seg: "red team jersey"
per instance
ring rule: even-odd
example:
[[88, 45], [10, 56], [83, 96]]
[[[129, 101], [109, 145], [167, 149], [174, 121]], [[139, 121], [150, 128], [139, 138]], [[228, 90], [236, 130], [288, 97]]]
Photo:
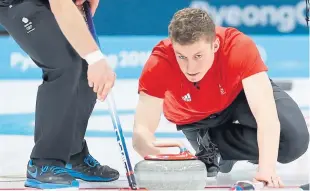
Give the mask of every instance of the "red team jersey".
[[221, 111], [228, 107], [242, 90], [242, 80], [247, 77], [263, 71], [267, 71], [267, 67], [262, 60], [255, 44], [248, 36], [233, 28], [216, 27], [216, 35], [220, 41], [220, 48], [215, 54], [215, 58], [212, 66], [202, 79], [196, 86], [185, 77], [178, 65], [174, 51], [170, 40], [166, 39], [161, 41], [154, 47], [150, 56], [145, 65], [139, 80], [139, 92], [142, 91], [151, 96], [164, 99], [164, 104], [163, 108], [164, 114], [167, 119], [175, 124], [180, 125], [189, 124], [204, 119], [210, 115]]

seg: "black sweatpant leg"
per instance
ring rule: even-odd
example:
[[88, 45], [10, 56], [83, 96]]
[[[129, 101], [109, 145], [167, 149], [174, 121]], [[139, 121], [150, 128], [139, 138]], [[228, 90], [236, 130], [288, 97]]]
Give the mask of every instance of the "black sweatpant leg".
[[83, 155], [87, 155], [89, 152], [87, 144], [85, 139], [84, 139], [88, 124], [89, 119], [96, 103], [97, 96], [96, 93], [94, 93], [93, 89], [89, 87], [87, 77], [88, 64], [83, 60], [82, 70], [82, 74], [80, 78], [78, 89], [77, 113], [76, 124], [76, 129], [71, 151], [71, 156], [77, 154], [82, 156], [83, 158]]
[[[194, 149], [197, 150], [198, 146], [197, 141], [197, 134], [201, 128], [209, 128], [209, 130], [211, 141], [217, 145], [222, 158], [225, 160], [258, 160], [257, 128], [256, 122], [247, 102], [244, 92], [241, 92], [240, 94], [230, 107], [221, 112], [230, 117], [223, 117], [220, 115], [216, 118], [208, 118], [196, 123], [177, 127], [180, 129], [184, 129], [182, 131]], [[280, 144], [279, 151], [278, 162], [283, 163], [287, 163], [295, 160], [305, 153], [307, 151], [309, 142], [309, 132], [303, 115], [297, 104], [295, 102], [290, 96], [273, 83], [272, 82], [276, 105], [281, 127]]]
[[[235, 111], [233, 114], [233, 120], [239, 124], [228, 124], [218, 130], [212, 128], [211, 133], [214, 141], [218, 146], [223, 159], [246, 160], [258, 160], [257, 125], [254, 117], [252, 114], [243, 92], [239, 96]], [[309, 143], [309, 133], [304, 116], [296, 103], [286, 92], [283, 91], [273, 83], [274, 96], [281, 128], [280, 137], [280, 141], [278, 157], [278, 162], [283, 163], [288, 163], [293, 161], [300, 157], [307, 151]]]
[[[84, 91], [87, 89], [85, 83], [80, 83], [83, 68], [82, 65], [83, 60], [74, 50], [61, 31], [48, 5], [36, 0], [29, 1], [25, 0], [17, 4], [14, 4], [11, 8], [5, 7], [0, 7], [0, 22], [19, 45], [35, 62], [43, 70], [43, 82], [38, 89], [36, 105], [35, 128], [35, 144], [30, 158], [49, 159], [57, 159], [67, 162], [70, 157], [70, 153], [74, 152], [73, 145], [80, 141], [85, 133], [85, 127], [82, 125], [84, 120], [88, 115], [90, 109], [86, 109], [79, 113], [77, 109], [91, 107], [94, 101], [94, 96], [89, 93], [91, 91]], [[77, 123], [77, 118], [81, 119]]]

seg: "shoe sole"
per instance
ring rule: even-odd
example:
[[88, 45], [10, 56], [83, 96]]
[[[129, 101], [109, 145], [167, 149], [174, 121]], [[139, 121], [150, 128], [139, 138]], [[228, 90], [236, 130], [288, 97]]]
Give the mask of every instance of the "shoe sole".
[[44, 183], [34, 179], [30, 179], [28, 178], [25, 183], [25, 187], [28, 187], [42, 189], [53, 189], [70, 188], [78, 188], [79, 186], [79, 182], [75, 180], [69, 185], [67, 184], [58, 184], [48, 183]]
[[70, 171], [72, 172], [67, 173], [76, 179], [78, 179], [89, 182], [111, 182], [119, 179], [119, 175], [111, 178], [105, 178], [94, 176], [89, 176], [82, 174], [78, 172], [74, 172]]
[[208, 172], [207, 175], [207, 177], [216, 177], [218, 174], [218, 172]]
[[234, 165], [237, 161], [227, 161], [223, 164], [225, 165], [220, 165], [220, 172], [223, 173], [229, 173], [232, 169]]

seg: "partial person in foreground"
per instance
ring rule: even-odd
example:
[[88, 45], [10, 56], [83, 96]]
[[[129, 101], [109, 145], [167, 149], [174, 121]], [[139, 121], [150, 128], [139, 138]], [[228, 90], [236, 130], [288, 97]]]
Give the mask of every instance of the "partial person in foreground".
[[255, 44], [251, 38], [234, 28], [216, 26], [206, 11], [198, 9], [186, 8], [175, 13], [169, 25], [169, 38], [161, 40], [154, 48], [145, 65], [139, 80], [139, 100], [136, 110], [133, 134], [133, 148], [143, 157], [150, 154], [155, 155], [161, 153], [161, 149], [155, 146], [161, 142], [156, 141], [155, 132], [158, 127], [162, 111], [167, 119], [176, 125], [177, 130], [182, 131], [196, 152], [196, 156], [205, 163], [208, 171], [208, 176], [216, 176], [218, 172], [229, 173], [236, 161], [246, 160], [259, 165], [254, 180], [267, 182], [268, 186], [279, 187], [283, 185], [276, 169], [276, 162], [288, 163], [297, 159], [307, 151], [309, 142], [309, 134], [305, 119], [300, 109], [293, 99], [270, 79], [267, 73], [267, 67], [264, 63]]
[[[97, 181], [101, 182], [117, 180], [120, 172], [105, 165], [102, 165], [90, 155], [86, 142], [84, 138], [89, 118], [95, 105], [97, 98], [103, 101], [114, 83], [116, 76], [108, 64], [92, 36], [80, 11], [83, 0], [76, 1], [75, 3], [71, 0], [29, 0], [25, 1], [5, 0], [0, 0], [0, 23], [20, 46], [43, 71], [43, 83], [39, 86], [37, 94], [35, 118], [35, 145], [32, 151], [27, 168], [27, 178], [25, 186], [30, 187], [51, 189], [52, 188], [78, 187], [79, 185], [76, 179], [82, 179], [86, 181]], [[93, 15], [98, 5], [100, 0], [89, 0]]]

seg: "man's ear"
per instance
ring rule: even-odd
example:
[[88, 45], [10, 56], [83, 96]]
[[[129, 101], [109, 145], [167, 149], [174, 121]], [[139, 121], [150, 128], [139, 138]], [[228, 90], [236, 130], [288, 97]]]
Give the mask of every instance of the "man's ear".
[[213, 44], [214, 49], [213, 47], [214, 53], [216, 53], [217, 52], [220, 46], [220, 42], [218, 38], [216, 38]]

